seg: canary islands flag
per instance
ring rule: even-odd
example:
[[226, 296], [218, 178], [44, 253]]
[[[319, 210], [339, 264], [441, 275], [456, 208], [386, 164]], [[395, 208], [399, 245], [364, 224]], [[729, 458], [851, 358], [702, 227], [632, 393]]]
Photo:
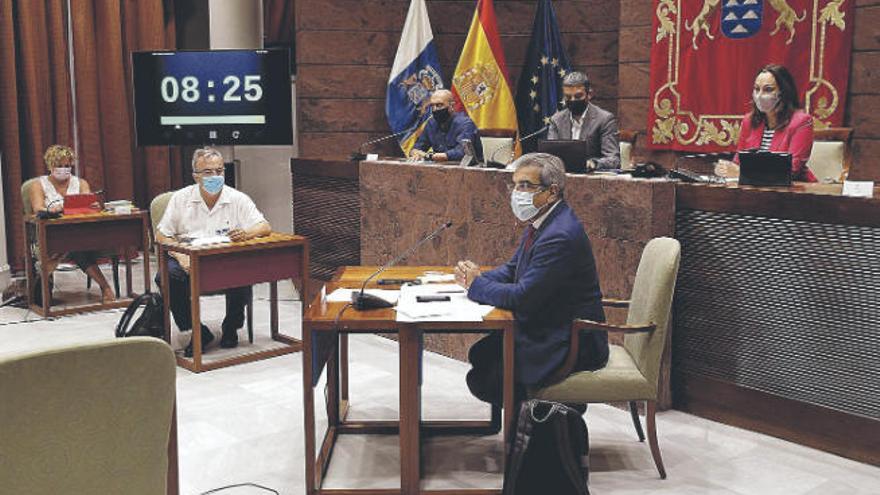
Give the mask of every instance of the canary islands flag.
[[385, 107], [386, 116], [393, 133], [400, 134], [398, 140], [404, 153], [408, 154], [421, 133], [430, 114], [429, 97], [432, 91], [443, 88], [440, 66], [426, 7], [425, 0], [412, 0], [410, 4], [397, 52], [388, 82]]
[[[453, 92], [461, 105], [480, 130], [507, 130], [514, 136], [518, 129], [516, 109], [508, 80], [508, 74], [492, 0], [478, 0], [467, 37], [452, 80]], [[520, 148], [517, 142], [517, 153]]]

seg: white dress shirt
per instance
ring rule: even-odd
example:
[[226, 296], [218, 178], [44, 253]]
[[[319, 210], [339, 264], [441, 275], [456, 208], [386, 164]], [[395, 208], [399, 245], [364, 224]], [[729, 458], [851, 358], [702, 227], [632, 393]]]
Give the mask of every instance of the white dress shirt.
[[259, 211], [253, 201], [245, 194], [229, 186], [224, 185], [218, 199], [213, 208], [209, 210], [200, 193], [199, 185], [191, 185], [175, 192], [172, 196], [157, 229], [167, 237], [177, 236], [195, 238], [225, 234], [234, 229], [248, 229], [266, 220], [263, 214]]
[[548, 216], [559, 204], [561, 200], [557, 200], [547, 211], [542, 214], [532, 222], [532, 225], [535, 230], [539, 230], [542, 224]]
[[576, 140], [580, 138], [581, 130], [585, 121], [587, 110], [585, 109], [583, 113], [579, 117], [575, 117], [572, 113], [571, 118], [571, 139]]

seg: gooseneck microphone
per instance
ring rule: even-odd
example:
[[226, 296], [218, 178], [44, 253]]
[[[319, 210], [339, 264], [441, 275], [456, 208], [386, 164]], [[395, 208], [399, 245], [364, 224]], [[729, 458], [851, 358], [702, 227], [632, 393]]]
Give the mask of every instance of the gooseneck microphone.
[[358, 147], [357, 151], [353, 152], [350, 157], [351, 161], [360, 161], [366, 159], [366, 155], [364, 152], [365, 147], [398, 137], [413, 131], [421, 125], [431, 119], [434, 115], [430, 115], [423, 121], [417, 121], [415, 125], [411, 127], [398, 132], [370, 140], [363, 143]]
[[448, 221], [419, 241], [405, 252], [379, 268], [364, 281], [360, 291], [352, 293], [352, 305], [357, 310], [363, 310], [393, 307], [393, 304], [379, 297], [365, 293], [365, 289], [368, 283], [379, 274], [406, 258], [427, 242], [435, 238], [445, 230], [452, 226], [452, 222]]
[[[515, 156], [515, 144], [511, 143], [510, 149], [506, 146], [502, 146], [494, 150], [486, 160], [486, 166], [498, 169], [506, 169], [507, 163], [499, 162], [495, 159], [498, 153], [505, 150], [509, 152], [510, 156], [509, 161], [512, 161]], [[515, 142], [522, 143], [548, 130], [550, 126], [546, 125], [536, 131], [515, 140]]]

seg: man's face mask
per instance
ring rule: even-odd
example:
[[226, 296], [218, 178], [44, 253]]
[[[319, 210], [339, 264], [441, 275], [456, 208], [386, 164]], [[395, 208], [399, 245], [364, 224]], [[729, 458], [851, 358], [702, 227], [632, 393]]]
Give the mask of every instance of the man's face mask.
[[216, 175], [212, 176], [202, 177], [202, 185], [206, 192], [213, 195], [218, 194], [221, 190], [224, 184], [224, 177], [221, 175]]
[[566, 107], [570, 110], [573, 115], [578, 116], [582, 115], [585, 110], [586, 110], [587, 102], [585, 99], [572, 99], [566, 101]]
[[432, 114], [434, 119], [438, 121], [438, 123], [445, 123], [449, 120], [451, 115], [448, 107], [443, 107], [441, 108], [436, 108], [432, 110]]

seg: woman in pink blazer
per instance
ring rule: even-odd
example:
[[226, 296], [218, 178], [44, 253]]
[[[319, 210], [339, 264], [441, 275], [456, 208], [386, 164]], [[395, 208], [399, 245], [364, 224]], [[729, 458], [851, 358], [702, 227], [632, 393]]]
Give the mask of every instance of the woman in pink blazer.
[[[792, 157], [792, 178], [796, 181], [817, 182], [815, 175], [807, 168], [806, 164], [810, 157], [813, 143], [813, 122], [811, 116], [802, 110], [793, 77], [787, 69], [780, 65], [771, 64], [762, 68], [757, 75], [753, 88], [752, 109], [743, 119], [736, 151], [756, 149], [791, 153]], [[715, 174], [725, 177], [739, 177], [738, 154], [733, 162], [722, 160], [715, 167]]]

